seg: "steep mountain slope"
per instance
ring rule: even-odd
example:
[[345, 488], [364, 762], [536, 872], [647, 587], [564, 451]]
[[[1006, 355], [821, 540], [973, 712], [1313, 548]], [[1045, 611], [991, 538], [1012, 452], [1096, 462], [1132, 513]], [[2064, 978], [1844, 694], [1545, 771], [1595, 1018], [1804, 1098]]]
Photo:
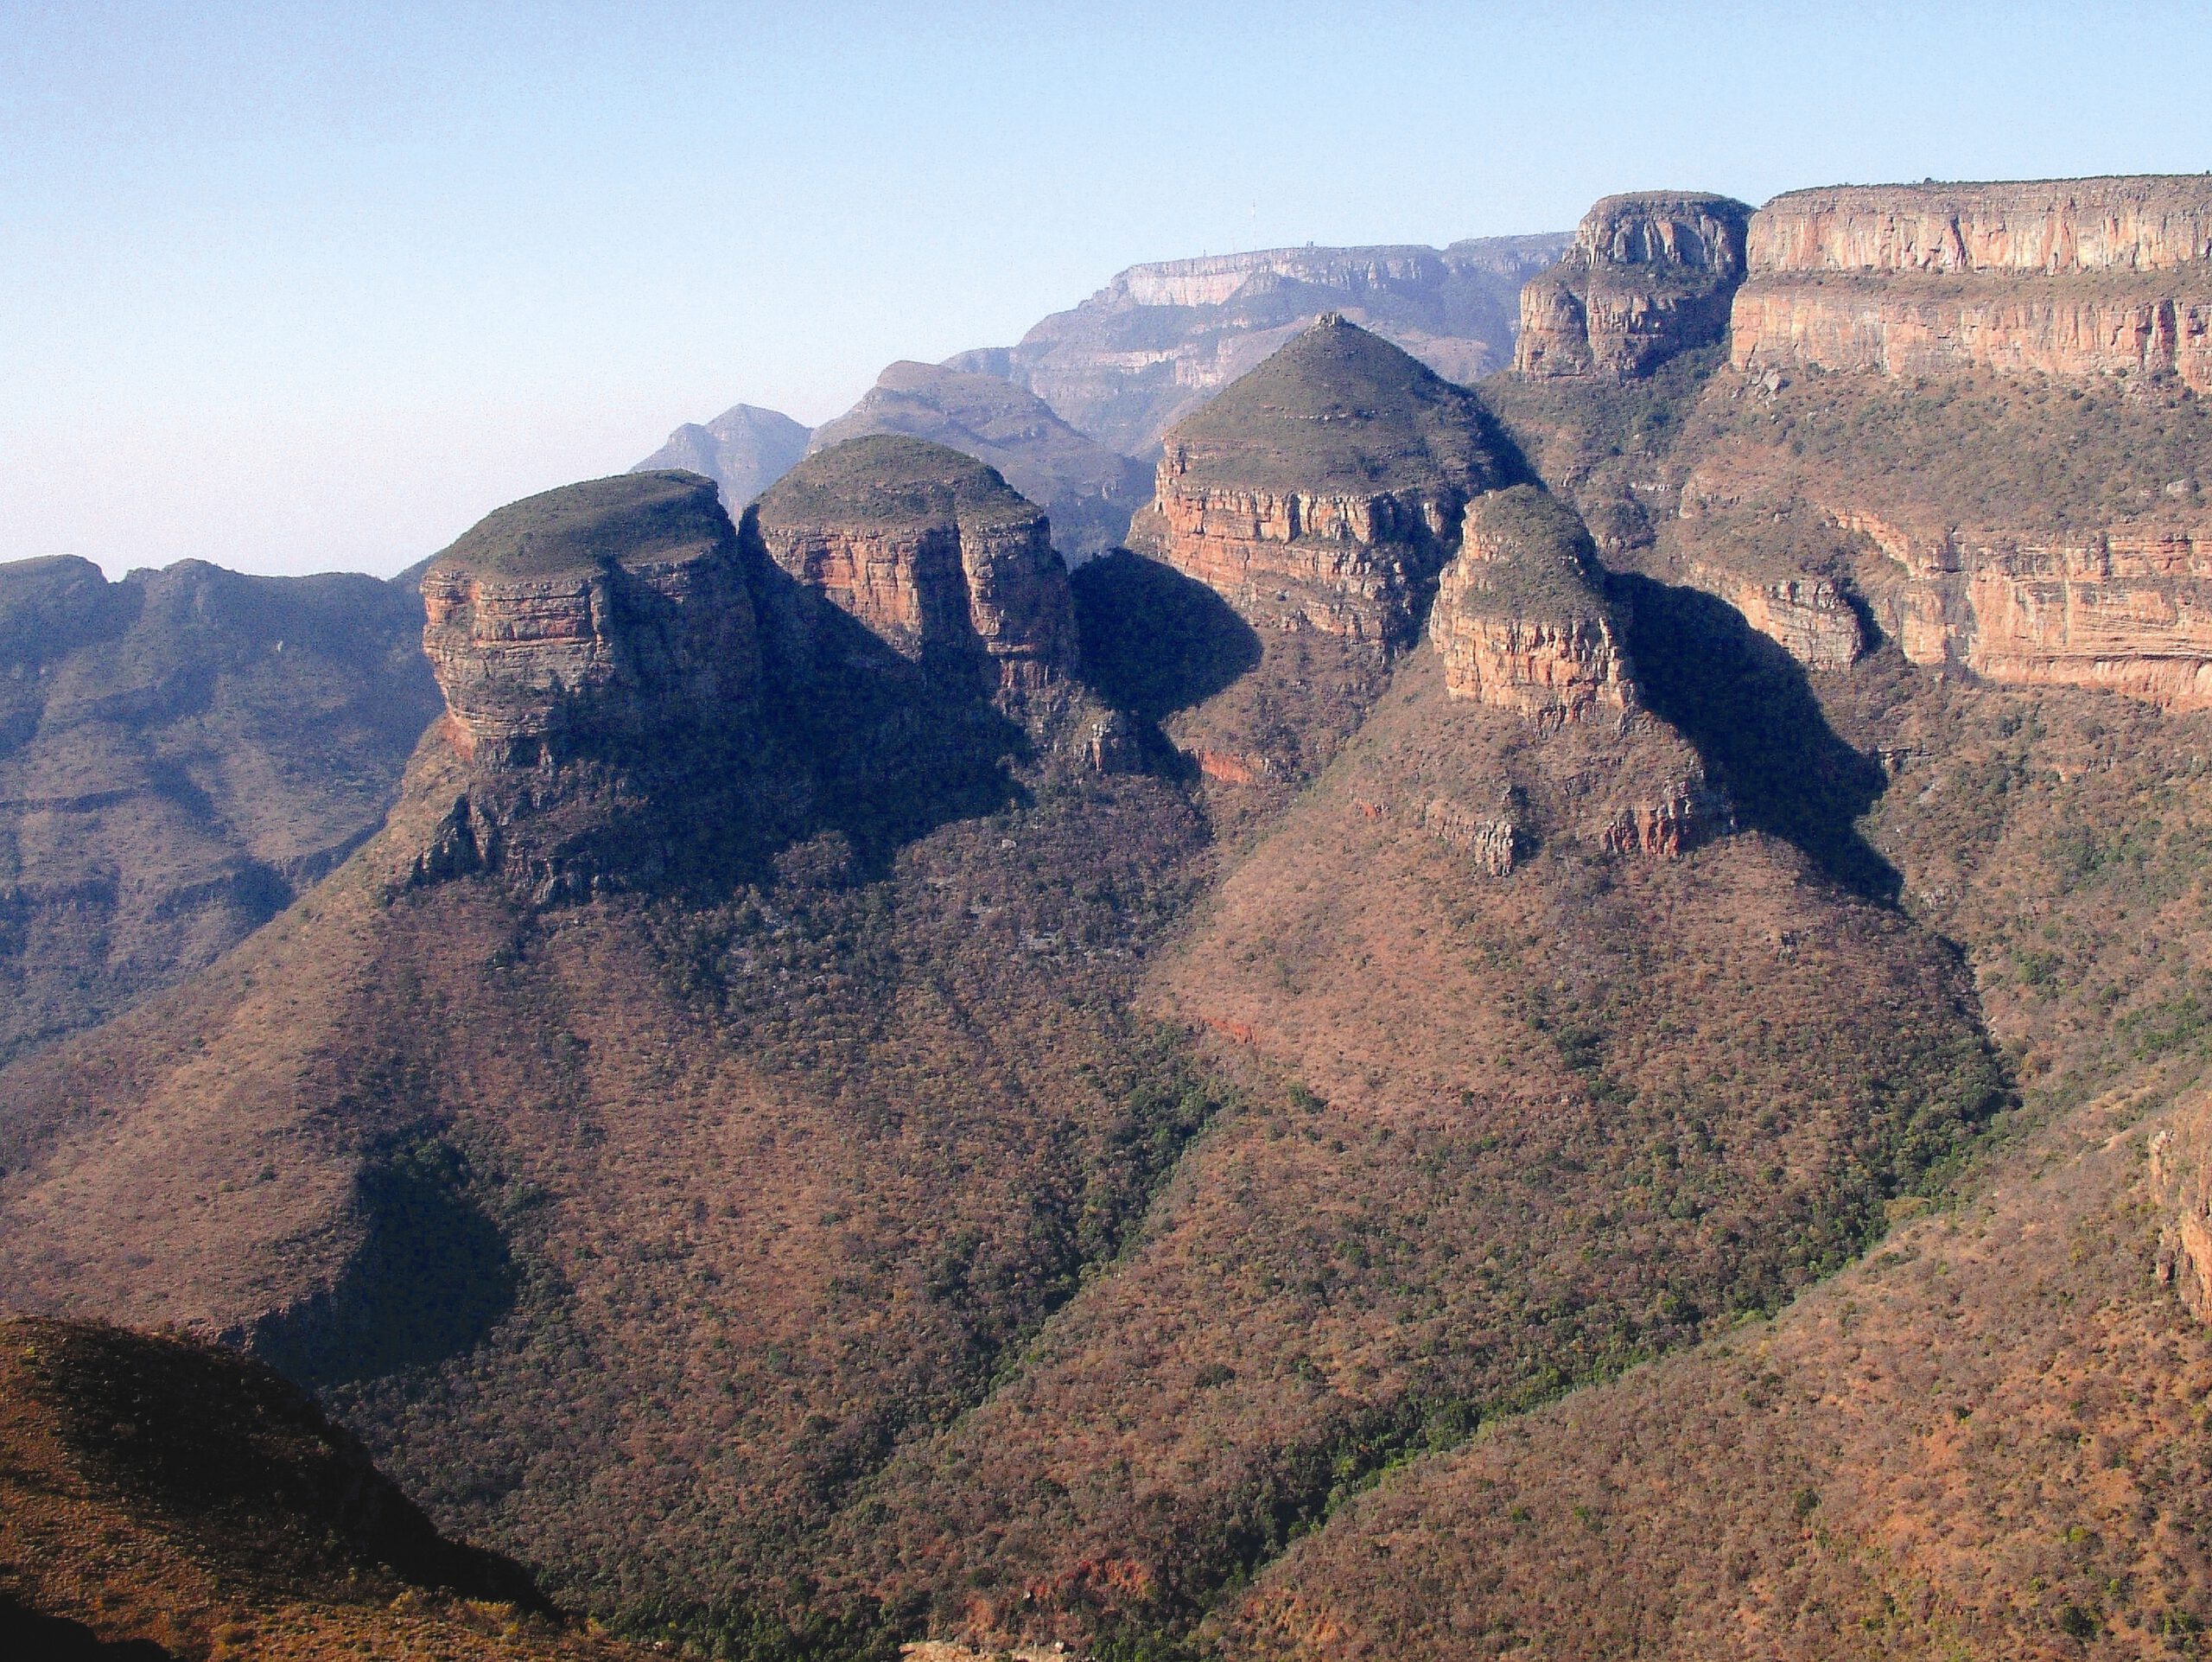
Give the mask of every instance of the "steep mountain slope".
[[[817, 1525], [907, 1428], [949, 1418], [1121, 1232], [1209, 1105], [1129, 997], [1147, 951], [1185, 901], [1204, 831], [1179, 786], [1096, 771], [1066, 633], [1066, 580], [1034, 510], [973, 461], [913, 440], [868, 438], [810, 458], [734, 532], [700, 479], [636, 474], [516, 505], [431, 564], [429, 635], [452, 708], [419, 754], [391, 826], [339, 876], [188, 988], [8, 1076], [0, 1277], [16, 1300], [226, 1333], [321, 1385], [431, 1502], [607, 1607], [701, 1606], [781, 1589]], [[912, 600], [918, 637], [868, 600]]]
[[806, 452], [811, 430], [779, 411], [739, 403], [708, 423], [686, 423], [677, 428], [660, 449], [634, 466], [635, 472], [678, 470], [696, 473], [715, 481], [724, 505], [734, 516], [797, 462]]
[[1130, 516], [1145, 499], [1147, 474], [1143, 464], [1103, 447], [1071, 427], [1038, 397], [999, 378], [902, 360], [886, 368], [874, 387], [852, 410], [815, 430], [808, 449], [816, 451], [868, 434], [899, 433], [944, 444], [996, 468], [1012, 487], [1045, 509], [1051, 518], [1055, 541], [1073, 564], [1122, 542]]
[[363, 576], [255, 578], [190, 562], [108, 583], [88, 561], [56, 558], [0, 565], [0, 1061], [101, 1021], [214, 959], [334, 865], [380, 822], [407, 755], [437, 709], [436, 692], [416, 645], [422, 613], [414, 594]]
[[624, 1658], [645, 1652], [565, 1624], [514, 1564], [447, 1540], [304, 1396], [264, 1369], [208, 1347], [92, 1326], [16, 1318], [0, 1322], [0, 1641], [20, 1658], [323, 1657], [359, 1654], [434, 1654], [455, 1658]]
[[1446, 247], [1294, 248], [1132, 266], [1077, 308], [1042, 320], [1014, 347], [972, 351], [949, 360], [948, 367], [1000, 376], [1039, 396], [1074, 427], [1112, 448], [1145, 459], [1166, 428], [1261, 362], [1322, 311], [1335, 311], [1390, 340], [1451, 380], [1469, 381], [1510, 359], [1521, 283], [1557, 258], [1567, 240], [1562, 235], [1469, 239]]
[[1395, 663], [1382, 698], [1317, 781], [1234, 866], [1146, 989], [1153, 1007], [1201, 1030], [1209, 1067], [1236, 1086], [1128, 1249], [1052, 1319], [989, 1398], [945, 1433], [894, 1458], [835, 1538], [861, 1570], [853, 1586], [894, 1605], [926, 1597], [938, 1629], [991, 1643], [1177, 1624], [1397, 1459], [1455, 1442], [1482, 1420], [1775, 1302], [1878, 1234], [1886, 1202], [1936, 1177], [2002, 1098], [1967, 984], [1940, 945], [1881, 904], [1855, 898], [1780, 837], [1731, 834], [1694, 751], [1614, 674], [1610, 703], [1577, 692], [1608, 609], [1573, 514], [1527, 490], [1477, 502], [1447, 589], [1479, 621], [1514, 608], [1502, 688], [1471, 681], [1446, 654], [1423, 648]]
[[[2171, 510], [2143, 482], [2201, 449], [2186, 385], [2138, 385], [2091, 362], [2021, 376], [1995, 332], [1961, 335], [1983, 360], [1898, 376], [1876, 360], [1843, 373], [1763, 368], [1738, 302], [1728, 366], [1693, 354], [1641, 384], [1572, 388], [1498, 383], [1484, 391], [1555, 478], [1618, 530], [1605, 555], [1629, 570], [1688, 576], [1733, 602], [1703, 619], [1805, 663], [1825, 719], [1891, 780], [1886, 792], [1833, 773], [1829, 804], [1853, 812], [1909, 913], [1962, 945], [1990, 1023], [2025, 1084], [2021, 1113], [1937, 1213], [1899, 1230], [1879, 1252], [1779, 1314], [1495, 1430], [1354, 1500], [1218, 1613], [1215, 1636], [1230, 1655], [1451, 1657], [1526, 1649], [1547, 1655], [2066, 1657], [2188, 1652], [2212, 1611], [2196, 1478], [2212, 1454], [2198, 1402], [2212, 1375], [2203, 1304], [2206, 1024], [2204, 717], [2184, 711], [2196, 656], [2183, 625], [2197, 599], [2186, 530], [2141, 526]], [[2013, 327], [2031, 345], [2062, 272], [2125, 267], [2178, 283], [2202, 252], [2188, 181], [1796, 193], [1752, 221], [1753, 266], [1864, 256], [1848, 303], [1903, 327], [1950, 302], [1926, 274], [1952, 261], [2012, 260]], [[1803, 828], [1818, 801], [1771, 787], [1776, 734], [1744, 711], [1764, 701], [1695, 655], [1655, 699], [1716, 736], [1709, 757], [1748, 818]], [[1698, 620], [1690, 595], [1635, 574], [1616, 580], [1643, 619]], [[1992, 621], [2026, 602], [2046, 620], [2032, 658], [1990, 650]], [[1816, 275], [1758, 280], [1815, 312], [1843, 303]], [[1932, 618], [1956, 634], [1916, 632], [1913, 583], [1964, 602]], [[2032, 542], [2046, 538], [2094, 550], [2091, 570], [2066, 570]], [[1923, 522], [1924, 566], [1891, 527]]]

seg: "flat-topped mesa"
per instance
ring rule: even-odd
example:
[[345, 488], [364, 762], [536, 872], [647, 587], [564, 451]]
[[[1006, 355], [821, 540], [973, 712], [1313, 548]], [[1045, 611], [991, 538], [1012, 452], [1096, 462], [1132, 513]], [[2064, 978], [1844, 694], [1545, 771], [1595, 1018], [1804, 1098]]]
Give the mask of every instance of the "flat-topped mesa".
[[742, 578], [734, 529], [711, 481], [690, 473], [661, 470], [574, 484], [512, 504], [488, 516], [436, 557], [423, 575], [424, 647], [447, 704], [446, 735], [465, 757], [521, 764], [549, 761], [570, 742], [640, 734], [672, 724], [708, 719], [751, 697], [760, 669], [753, 602]]
[[1394, 346], [1330, 313], [1166, 434], [1152, 506], [1137, 515], [1130, 541], [1217, 592], [1249, 621], [1263, 629], [1313, 629], [1357, 642], [1395, 646], [1413, 636], [1418, 605], [1455, 544], [1465, 500], [1510, 476], [1505, 454], [1477, 400]]
[[1443, 571], [1430, 621], [1430, 636], [1443, 660], [1448, 695], [1522, 713], [1547, 729], [1625, 714], [1637, 703], [1633, 674], [1610, 607], [1598, 583], [1597, 556], [1586, 530], [1571, 507], [1531, 486], [1518, 486], [1478, 498], [1467, 506], [1459, 554]]
[[2196, 391], [2212, 390], [2212, 176], [2115, 177], [2000, 183], [1833, 188], [1793, 192], [1774, 199], [1752, 218], [1748, 250], [1751, 277], [1735, 296], [1731, 357], [1743, 369], [1802, 365], [1830, 369], [1878, 369], [1894, 376], [1938, 374], [1974, 366], [2076, 379], [2121, 373], [2172, 374]]
[[1586, 215], [1560, 263], [1523, 286], [1514, 369], [1526, 379], [1594, 377], [1621, 380], [1639, 379], [1682, 351], [1718, 342], [1726, 334], [1732, 296], [1745, 270], [1745, 230], [1751, 207], [1731, 198], [1704, 193], [1649, 192], [1615, 195], [1602, 200]]
[[981, 666], [991, 688], [1006, 694], [1034, 691], [1064, 680], [1072, 672], [1076, 650], [1072, 607], [1065, 565], [1052, 545], [1048, 518], [987, 465], [944, 446], [906, 436], [877, 434], [853, 439], [810, 455], [772, 487], [746, 515], [745, 531], [785, 575], [849, 616], [897, 655], [928, 668], [957, 673]]

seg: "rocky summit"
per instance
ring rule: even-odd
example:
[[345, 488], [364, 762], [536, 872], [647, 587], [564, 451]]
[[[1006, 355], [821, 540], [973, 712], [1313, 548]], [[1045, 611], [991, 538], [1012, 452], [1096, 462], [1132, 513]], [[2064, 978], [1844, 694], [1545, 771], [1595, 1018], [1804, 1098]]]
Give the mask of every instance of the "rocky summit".
[[745, 527], [779, 570], [858, 623], [900, 657], [938, 667], [977, 665], [995, 691], [1010, 695], [1040, 691], [1069, 678], [1076, 652], [1065, 564], [1053, 546], [1048, 517], [985, 464], [940, 444], [895, 434], [856, 437], [815, 454], [778, 482], [746, 516]]
[[448, 734], [465, 757], [487, 745], [521, 760], [612, 733], [637, 735], [681, 719], [697, 719], [750, 693], [760, 674], [752, 598], [739, 568], [734, 532], [711, 481], [690, 473], [629, 474], [546, 493], [499, 509], [434, 559], [423, 575], [424, 644], [447, 702]]
[[1152, 506], [1132, 527], [1132, 542], [1213, 589], [1258, 628], [1312, 629], [1353, 641], [1382, 646], [1404, 640], [1456, 537], [1468, 497], [1506, 481], [1510, 464], [1476, 399], [1376, 335], [1330, 313], [1166, 435]]
[[1145, 500], [1149, 471], [1142, 463], [1109, 449], [1072, 428], [1038, 396], [997, 377], [903, 360], [884, 369], [874, 388], [850, 411], [814, 431], [808, 449], [817, 451], [873, 433], [900, 433], [944, 445], [988, 465], [1051, 516], [1055, 544], [1071, 564], [1122, 543], [1132, 513]]
[[1747, 205], [1721, 196], [1698, 193], [1637, 193], [1605, 198], [1586, 215], [1559, 264], [1523, 286], [1513, 369], [1522, 377], [1605, 376], [1619, 379], [1639, 378], [1678, 353], [1720, 341], [1728, 329], [1732, 296], [1745, 274]]

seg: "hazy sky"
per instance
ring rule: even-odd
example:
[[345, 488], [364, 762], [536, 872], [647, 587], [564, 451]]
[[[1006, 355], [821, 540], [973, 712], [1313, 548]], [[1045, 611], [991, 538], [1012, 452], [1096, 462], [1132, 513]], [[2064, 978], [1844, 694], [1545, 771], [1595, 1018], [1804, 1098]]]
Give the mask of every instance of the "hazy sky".
[[1707, 4], [957, 5], [300, 5], [0, 3], [0, 559], [75, 552], [121, 571], [193, 556], [253, 570], [397, 570], [517, 494], [628, 467], [679, 423], [747, 400], [818, 423], [851, 403], [887, 361], [1007, 342], [1136, 261], [1294, 243], [1423, 242], [1568, 227], [1599, 194], [1654, 185], [1719, 189], [1751, 201], [1811, 183], [2212, 169], [2212, 6]]

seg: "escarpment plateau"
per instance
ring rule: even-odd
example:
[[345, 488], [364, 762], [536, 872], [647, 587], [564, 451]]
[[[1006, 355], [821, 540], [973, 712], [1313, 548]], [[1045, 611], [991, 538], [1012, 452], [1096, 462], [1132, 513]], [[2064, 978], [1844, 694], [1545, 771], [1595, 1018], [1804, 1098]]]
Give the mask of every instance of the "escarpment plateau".
[[1703, 193], [1640, 193], [1605, 198], [1586, 214], [1558, 266], [1529, 281], [1521, 291], [1514, 373], [1529, 378], [1598, 376], [1618, 380], [1639, 378], [1681, 352], [1718, 342], [1726, 334], [1732, 298], [1745, 273], [1746, 204]]
[[1157, 263], [1129, 268], [1077, 307], [1042, 320], [1014, 347], [963, 353], [947, 366], [1002, 377], [1044, 398], [1071, 425], [1116, 449], [1148, 460], [1164, 431], [1296, 336], [1321, 311], [1337, 311], [1397, 345], [1450, 380], [1467, 382], [1508, 360], [1513, 347], [1516, 296], [1523, 280], [1557, 258], [1564, 236], [1471, 239], [1441, 249], [1417, 246], [1287, 248]]
[[1874, 368], [1894, 376], [1938, 374], [1976, 367], [2065, 377], [2168, 374], [2200, 392], [2212, 388], [2212, 180], [2194, 176], [2095, 178], [2009, 184], [1858, 187], [1789, 193], [1767, 204], [1752, 220], [1748, 251], [1750, 277], [1735, 297], [1731, 357], [1738, 368]]
[[1377, 337], [1330, 314], [1166, 436], [1153, 505], [1132, 526], [1132, 543], [1212, 589], [1262, 632], [1309, 629], [1382, 649], [1405, 642], [1457, 537], [1460, 515], [1470, 495], [1507, 482], [1510, 463], [1476, 399]]

